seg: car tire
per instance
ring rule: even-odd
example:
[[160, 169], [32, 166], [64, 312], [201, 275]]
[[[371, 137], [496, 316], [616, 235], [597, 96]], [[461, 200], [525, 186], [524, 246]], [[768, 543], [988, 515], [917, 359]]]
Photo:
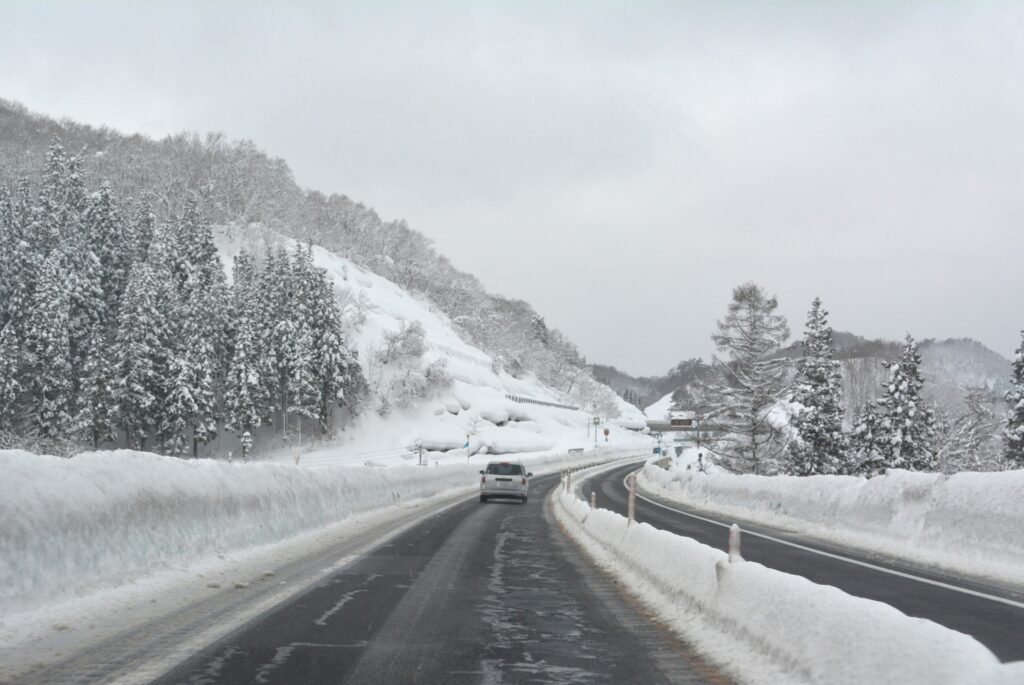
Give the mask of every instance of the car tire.
[[486, 495], [481, 495], [480, 498], [480, 502], [483, 503], [487, 503], [488, 499]]
[[527, 496], [523, 496], [521, 499], [521, 504], [525, 505], [526, 504], [528, 499]]

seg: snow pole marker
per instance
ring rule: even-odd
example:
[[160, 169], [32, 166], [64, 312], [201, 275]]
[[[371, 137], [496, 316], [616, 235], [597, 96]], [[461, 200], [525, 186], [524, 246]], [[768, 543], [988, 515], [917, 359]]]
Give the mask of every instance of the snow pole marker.
[[627, 516], [628, 520], [628, 526], [635, 525], [636, 488], [636, 473], [631, 473], [628, 478], [628, 485], [629, 487]]
[[735, 523], [729, 528], [729, 541], [728, 554], [729, 563], [734, 563], [743, 561], [741, 554], [741, 528]]

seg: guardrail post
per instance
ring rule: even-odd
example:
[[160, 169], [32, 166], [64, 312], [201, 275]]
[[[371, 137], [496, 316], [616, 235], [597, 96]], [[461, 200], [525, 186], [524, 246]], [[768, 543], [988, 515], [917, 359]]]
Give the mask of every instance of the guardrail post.
[[591, 509], [596, 509], [596, 492], [592, 491], [591, 494], [590, 503]]
[[729, 546], [728, 551], [730, 564], [743, 561], [741, 554], [741, 528], [736, 524], [732, 524], [729, 531]]
[[628, 493], [628, 509], [627, 511], [628, 525], [632, 526], [635, 522], [636, 481], [636, 477], [635, 473], [631, 473], [628, 478], [628, 484], [629, 488]]

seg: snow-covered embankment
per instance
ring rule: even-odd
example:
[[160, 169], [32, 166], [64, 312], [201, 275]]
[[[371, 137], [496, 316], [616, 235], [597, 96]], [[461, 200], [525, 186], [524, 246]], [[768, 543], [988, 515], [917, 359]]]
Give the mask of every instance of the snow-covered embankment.
[[[240, 464], [209, 460], [188, 460], [124, 450], [82, 454], [70, 459], [0, 450], [0, 615], [28, 610], [131, 582], [163, 570], [176, 569], [221, 554], [279, 542], [365, 512], [447, 494], [472, 493], [478, 481], [479, 464], [369, 468], [358, 466], [331, 466], [313, 469], [273, 463]], [[554, 470], [571, 460], [565, 453], [524, 457], [534, 471]]]
[[637, 481], [642, 491], [703, 511], [738, 520], [752, 520], [771, 527], [790, 530], [838, 544], [934, 566], [944, 567], [959, 574], [992, 579], [1024, 586], [1024, 470], [992, 473], [960, 473], [952, 476], [896, 471], [869, 479], [845, 476], [819, 476], [805, 477], [738, 475], [687, 470], [681, 461], [669, 471], [648, 465]]
[[1024, 682], [1024, 662], [1003, 664], [977, 640], [926, 620], [911, 618], [885, 604], [851, 596], [835, 588], [815, 584], [803, 578], [778, 572], [749, 561], [730, 562], [726, 553], [642, 523], [629, 526], [624, 517], [604, 509], [593, 509], [573, 494], [557, 490], [554, 512], [567, 531], [601, 566], [616, 576], [650, 609], [738, 681], [749, 683], [826, 683], [858, 685], [868, 683], [992, 685]]

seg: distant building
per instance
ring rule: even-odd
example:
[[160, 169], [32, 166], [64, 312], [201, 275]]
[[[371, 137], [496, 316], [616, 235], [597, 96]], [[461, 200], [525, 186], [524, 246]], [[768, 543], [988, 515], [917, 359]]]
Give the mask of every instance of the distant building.
[[670, 426], [674, 428], [688, 428], [693, 426], [696, 415], [694, 411], [671, 411], [669, 414]]

